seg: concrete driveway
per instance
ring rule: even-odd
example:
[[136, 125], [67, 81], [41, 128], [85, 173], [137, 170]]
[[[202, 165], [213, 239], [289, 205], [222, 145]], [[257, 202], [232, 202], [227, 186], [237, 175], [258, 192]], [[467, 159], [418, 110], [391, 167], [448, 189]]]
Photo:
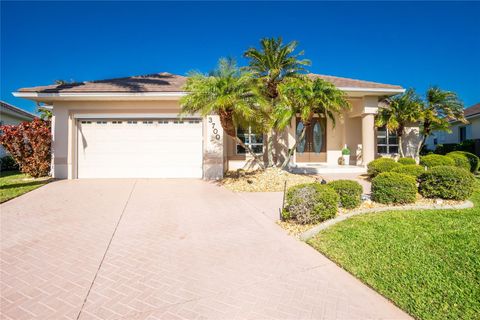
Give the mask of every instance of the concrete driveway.
[[[223, 319], [311, 319], [399, 319], [409, 317], [385, 299], [305, 244], [286, 235], [271, 219], [264, 203], [260, 209], [247, 198], [210, 183], [198, 180], [80, 180], [55, 182], [1, 205], [1, 319]], [[277, 210], [279, 203], [270, 203], [271, 210]]]

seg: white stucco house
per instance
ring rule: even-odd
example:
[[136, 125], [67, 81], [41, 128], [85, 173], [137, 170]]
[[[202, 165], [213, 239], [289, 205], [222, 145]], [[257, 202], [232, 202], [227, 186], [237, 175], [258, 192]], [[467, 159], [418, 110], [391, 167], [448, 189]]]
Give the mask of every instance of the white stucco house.
[[[27, 121], [32, 121], [36, 116], [22, 109], [0, 100], [0, 125], [16, 125], [22, 122]], [[7, 154], [4, 148], [0, 144], [0, 158]]]
[[450, 128], [451, 132], [439, 131], [435, 131], [431, 136], [427, 138], [426, 143], [426, 147], [430, 150], [435, 150], [437, 145], [450, 144], [457, 144], [462, 142], [466, 140], [480, 140], [480, 102], [463, 110], [466, 119], [469, 123], [464, 123], [457, 121], [452, 121], [450, 124]]
[[[179, 100], [185, 93], [183, 89], [186, 80], [184, 76], [166, 73], [57, 85], [51, 85], [18, 89], [14, 96], [53, 105], [53, 174], [55, 178], [129, 178], [133, 177], [154, 178], [177, 178], [190, 177], [212, 179], [221, 178], [225, 171], [249, 166], [253, 161], [232, 138], [224, 135], [218, 117], [214, 115], [203, 118], [197, 115], [179, 118], [180, 105]], [[352, 109], [339, 116], [335, 128], [330, 121], [320, 116], [316, 118], [303, 143], [298, 146], [291, 163], [296, 166], [317, 164], [337, 167], [343, 146], [347, 145], [352, 150], [351, 164], [362, 166], [380, 155], [398, 152], [397, 138], [385, 130], [377, 131], [374, 124], [379, 98], [404, 92], [401, 86], [338, 77], [310, 74], [329, 81], [347, 93]], [[296, 132], [300, 132], [303, 125], [299, 119], [293, 119], [290, 127], [277, 137], [275, 144], [276, 153], [279, 158], [294, 144]], [[238, 136], [260, 153], [264, 149], [263, 136], [246, 129], [238, 130]]]

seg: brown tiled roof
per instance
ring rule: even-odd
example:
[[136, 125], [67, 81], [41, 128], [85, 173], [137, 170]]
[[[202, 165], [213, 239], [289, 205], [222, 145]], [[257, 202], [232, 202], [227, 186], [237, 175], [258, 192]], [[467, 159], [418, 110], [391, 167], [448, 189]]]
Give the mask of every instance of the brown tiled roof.
[[2, 101], [0, 101], [0, 110], [5, 110], [5, 109], [13, 112], [27, 118], [34, 119], [36, 116], [24, 110], [14, 106], [6, 102]]
[[[76, 83], [58, 84], [18, 89], [21, 92], [56, 93], [62, 92], [69, 93], [104, 92], [181, 92], [186, 81], [186, 77], [179, 75], [175, 75], [168, 73], [154, 74], [111, 79], [94, 81], [89, 81]], [[338, 87], [375, 88], [402, 89], [402, 86], [384, 84], [366, 81], [330, 76], [324, 75], [308, 74], [312, 77], [319, 77], [331, 82]]]
[[480, 103], [478, 103], [468, 108], [464, 109], [464, 114], [466, 118], [476, 115], [480, 114]]
[[308, 76], [313, 78], [317, 77], [323, 79], [332, 83], [338, 87], [343, 87], [366, 88], [378, 88], [399, 89], [403, 89], [401, 86], [397, 85], [384, 84], [375, 82], [360, 80], [348, 78], [316, 74], [308, 74]]
[[60, 92], [73, 93], [100, 92], [177, 92], [181, 91], [186, 80], [186, 77], [178, 75], [174, 75], [169, 73], [160, 73], [154, 74], [119, 78], [74, 83], [58, 84], [18, 89], [21, 92], [58, 93]]

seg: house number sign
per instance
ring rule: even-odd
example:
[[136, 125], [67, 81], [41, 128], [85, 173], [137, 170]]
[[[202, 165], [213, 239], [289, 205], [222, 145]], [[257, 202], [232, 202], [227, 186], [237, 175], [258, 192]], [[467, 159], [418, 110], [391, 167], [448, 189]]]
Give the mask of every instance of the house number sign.
[[214, 122], [212, 116], [208, 117], [208, 123], [211, 124], [212, 131], [213, 135], [213, 138], [217, 140], [220, 140], [221, 136], [220, 136], [218, 128], [216, 128], [216, 123]]

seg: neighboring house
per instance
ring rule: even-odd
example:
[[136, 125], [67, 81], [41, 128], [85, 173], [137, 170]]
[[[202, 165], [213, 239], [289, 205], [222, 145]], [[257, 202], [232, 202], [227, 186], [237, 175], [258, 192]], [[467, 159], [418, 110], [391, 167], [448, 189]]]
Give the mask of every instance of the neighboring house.
[[[207, 179], [221, 178], [225, 171], [250, 166], [253, 160], [233, 139], [223, 134], [218, 116], [214, 115], [203, 118], [198, 115], [179, 117], [180, 106], [179, 99], [186, 94], [183, 89], [187, 77], [166, 73], [106, 80], [23, 88], [14, 93], [15, 96], [53, 105], [53, 174], [55, 178], [162, 177], [203, 177]], [[352, 151], [352, 164], [364, 165], [379, 155], [395, 153], [399, 150], [395, 136], [381, 130], [377, 136], [374, 120], [380, 98], [404, 92], [403, 88], [399, 86], [321, 75], [310, 75], [328, 80], [347, 93], [353, 109], [339, 117], [334, 128], [332, 122], [322, 117], [317, 117], [307, 134], [305, 142], [298, 147], [292, 160], [293, 165], [305, 165], [315, 163], [337, 165], [342, 148], [346, 144]], [[290, 127], [278, 136], [275, 142], [276, 157], [280, 160], [294, 143], [296, 132], [300, 132], [303, 125], [299, 119], [293, 119]], [[238, 131], [238, 136], [259, 153], [264, 149], [263, 136], [246, 128]]]
[[480, 140], [480, 102], [468, 108], [464, 109], [464, 114], [466, 119], [469, 123], [464, 123], [457, 121], [451, 121], [450, 126], [451, 131], [450, 133], [442, 131], [435, 131], [431, 136], [427, 138], [426, 143], [426, 147], [430, 150], [435, 150], [437, 145], [452, 144], [457, 144], [462, 142], [466, 140]]
[[[16, 125], [24, 121], [32, 121], [36, 116], [24, 110], [7, 103], [3, 101], [0, 101], [0, 125]], [[6, 152], [4, 149], [0, 144], [0, 157], [6, 156]]]

